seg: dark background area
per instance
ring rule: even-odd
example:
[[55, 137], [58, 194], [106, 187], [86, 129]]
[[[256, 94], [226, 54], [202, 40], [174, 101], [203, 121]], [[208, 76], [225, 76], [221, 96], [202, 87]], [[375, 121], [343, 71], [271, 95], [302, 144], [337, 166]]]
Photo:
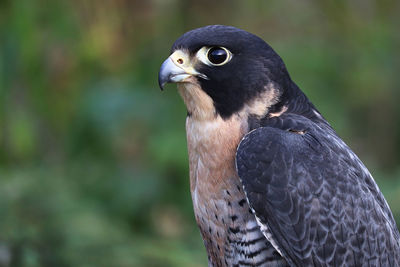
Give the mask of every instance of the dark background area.
[[187, 151], [184, 125], [186, 110], [173, 85], [160, 92], [157, 83], [157, 73], [175, 39], [188, 30], [210, 24], [233, 25], [259, 35], [281, 55], [293, 79], [370, 169], [400, 223], [400, 82], [400, 2], [395, 0], [367, 0], [349, 1], [341, 0], [263, 1], [205, 1], [163, 0], [141, 1], [117, 0], [111, 1], [79, 0], [1, 0], [0, 5], [0, 266], [207, 266], [207, 260], [200, 235], [195, 224], [189, 190]]

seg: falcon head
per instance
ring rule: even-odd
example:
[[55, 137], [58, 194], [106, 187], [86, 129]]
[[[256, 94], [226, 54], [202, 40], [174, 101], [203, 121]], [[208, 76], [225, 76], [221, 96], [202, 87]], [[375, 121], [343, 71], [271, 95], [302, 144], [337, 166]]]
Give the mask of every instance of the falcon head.
[[226, 119], [237, 113], [244, 112], [261, 116], [268, 112], [268, 108], [280, 102], [286, 89], [291, 86], [291, 80], [282, 60], [272, 48], [260, 38], [246, 31], [231, 26], [213, 25], [192, 30], [186, 33], [176, 40], [171, 49], [171, 54], [162, 64], [159, 74], [159, 84], [162, 90], [166, 83], [178, 83], [178, 88], [187, 107], [189, 116], [193, 116], [199, 119], [206, 119], [212, 117], [219, 116]]

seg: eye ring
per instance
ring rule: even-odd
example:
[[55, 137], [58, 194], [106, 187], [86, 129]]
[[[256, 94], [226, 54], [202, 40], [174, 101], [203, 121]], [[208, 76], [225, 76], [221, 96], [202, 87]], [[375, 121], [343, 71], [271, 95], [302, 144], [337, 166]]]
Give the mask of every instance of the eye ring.
[[232, 56], [232, 54], [229, 50], [224, 47], [217, 46], [213, 46], [213, 47], [208, 48], [206, 52], [206, 56], [208, 63], [214, 66], [221, 66], [227, 63], [231, 60]]

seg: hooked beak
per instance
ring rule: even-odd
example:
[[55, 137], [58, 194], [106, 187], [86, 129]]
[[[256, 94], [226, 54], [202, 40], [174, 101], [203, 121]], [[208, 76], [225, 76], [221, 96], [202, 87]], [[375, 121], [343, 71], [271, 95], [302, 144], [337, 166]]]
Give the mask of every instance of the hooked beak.
[[185, 70], [181, 68], [176, 65], [171, 57], [170, 57], [165, 60], [161, 66], [158, 77], [158, 82], [161, 90], [163, 90], [165, 85], [168, 83], [177, 82], [181, 82], [187, 78], [191, 76], [191, 74], [185, 72]]
[[164, 89], [165, 84], [170, 83], [186, 82], [189, 77], [195, 76], [199, 77], [203, 79], [208, 79], [207, 76], [195, 70], [194, 64], [189, 56], [187, 52], [181, 50], [177, 50], [166, 59], [163, 63], [159, 71], [158, 80], [161, 91]]

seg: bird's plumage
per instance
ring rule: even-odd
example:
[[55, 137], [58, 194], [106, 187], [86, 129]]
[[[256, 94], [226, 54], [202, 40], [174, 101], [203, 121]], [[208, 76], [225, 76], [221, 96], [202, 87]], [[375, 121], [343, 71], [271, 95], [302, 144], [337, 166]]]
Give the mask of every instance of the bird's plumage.
[[[232, 27], [215, 25], [196, 29], [185, 34], [174, 43], [170, 57], [164, 62], [159, 75], [159, 83], [163, 87], [166, 82], [179, 82], [178, 89], [188, 109], [186, 126], [189, 156], [191, 191], [196, 218], [208, 252], [210, 266], [400, 266], [399, 233], [388, 205], [368, 170], [351, 150], [339, 137], [314, 106], [291, 79], [281, 58], [260, 38], [245, 31]], [[218, 52], [217, 62], [210, 55], [211, 51]]]
[[302, 116], [291, 114], [272, 118], [261, 127], [255, 129], [245, 136], [238, 147], [236, 159], [238, 172], [251, 208], [261, 224], [271, 235], [285, 259], [293, 266], [361, 266], [366, 263], [372, 266], [399, 266], [400, 260], [399, 235], [389, 208], [381, 193], [367, 170], [354, 153], [340, 140], [329, 126], [319, 125]]

